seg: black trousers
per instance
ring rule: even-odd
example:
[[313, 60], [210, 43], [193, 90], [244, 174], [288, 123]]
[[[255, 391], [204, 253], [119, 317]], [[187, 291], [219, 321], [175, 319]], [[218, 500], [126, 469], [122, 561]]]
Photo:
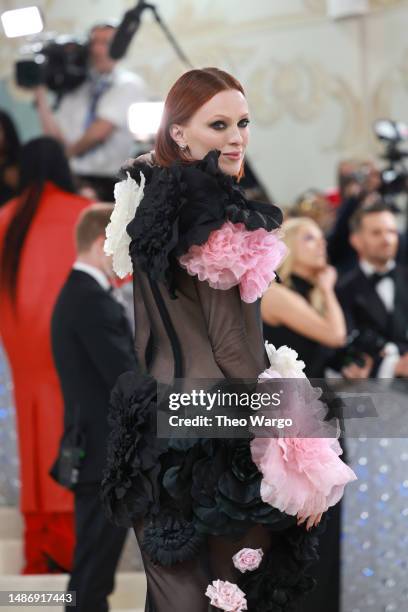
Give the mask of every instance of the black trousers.
[[75, 494], [75, 509], [76, 545], [74, 555], [73, 569], [69, 581], [68, 590], [76, 592], [76, 607], [67, 607], [65, 611], [70, 612], [74, 610], [80, 612], [108, 612], [107, 596], [114, 590], [114, 577], [118, 562], [126, 539], [127, 529], [117, 527], [110, 523], [105, 516], [100, 500], [100, 484], [83, 484], [76, 487]]

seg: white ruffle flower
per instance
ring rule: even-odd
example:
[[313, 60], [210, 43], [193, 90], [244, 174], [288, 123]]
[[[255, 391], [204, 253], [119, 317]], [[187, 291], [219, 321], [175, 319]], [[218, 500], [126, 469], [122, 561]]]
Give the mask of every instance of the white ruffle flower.
[[267, 341], [265, 343], [265, 348], [270, 362], [271, 368], [279, 373], [284, 378], [304, 378], [305, 376], [303, 370], [305, 367], [305, 363], [298, 359], [298, 353], [294, 350], [285, 345], [278, 348], [278, 349], [272, 344]]
[[129, 247], [131, 239], [127, 233], [126, 228], [128, 224], [135, 216], [136, 210], [142, 199], [144, 192], [145, 178], [142, 172], [140, 172], [140, 185], [128, 174], [126, 179], [116, 183], [114, 189], [115, 205], [108, 225], [106, 229], [106, 238], [104, 246], [104, 250], [107, 255], [113, 255], [113, 268], [118, 277], [123, 278], [132, 272], [132, 263], [129, 254]]

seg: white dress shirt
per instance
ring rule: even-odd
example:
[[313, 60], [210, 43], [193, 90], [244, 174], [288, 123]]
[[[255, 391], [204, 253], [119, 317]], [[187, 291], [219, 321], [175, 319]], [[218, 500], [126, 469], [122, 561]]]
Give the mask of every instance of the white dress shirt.
[[[131, 154], [134, 147], [134, 139], [128, 127], [128, 111], [131, 104], [135, 102], [145, 101], [147, 97], [145, 84], [141, 77], [120, 67], [115, 67], [111, 74], [100, 78], [109, 79], [109, 86], [101, 95], [96, 107], [96, 118], [106, 120], [113, 124], [115, 128], [106, 140], [83, 154], [70, 160], [72, 170], [75, 174], [101, 176], [116, 176], [122, 164]], [[72, 144], [81, 138], [86, 130], [86, 120], [89, 112], [92, 96], [93, 82], [91, 76], [79, 87], [63, 96], [55, 115], [59, 127], [67, 143]]]
[[104, 290], [109, 291], [111, 288], [111, 283], [107, 277], [102, 271], [95, 267], [91, 265], [78, 261], [73, 264], [73, 269], [81, 271], [93, 277]]
[[[400, 355], [397, 345], [391, 342], [387, 342], [383, 349], [384, 357], [379, 367], [377, 374], [377, 378], [394, 378], [395, 374], [395, 366], [399, 359]], [[375, 289], [384, 306], [389, 313], [393, 311], [395, 298], [395, 283], [393, 279], [389, 277], [385, 277], [376, 284]], [[360, 267], [364, 274], [368, 277], [372, 276], [377, 271], [374, 266], [365, 260], [360, 260]], [[394, 260], [390, 260], [387, 264], [383, 272], [387, 272], [393, 269], [396, 265]]]
[[[395, 290], [395, 284], [393, 279], [389, 277], [385, 277], [376, 284], [375, 289], [378, 295], [386, 308], [387, 312], [392, 312], [394, 308]], [[360, 260], [360, 267], [365, 275], [369, 277], [378, 272], [372, 264], [364, 260]], [[395, 260], [390, 260], [386, 265], [384, 270], [381, 272], [387, 272], [395, 268]]]

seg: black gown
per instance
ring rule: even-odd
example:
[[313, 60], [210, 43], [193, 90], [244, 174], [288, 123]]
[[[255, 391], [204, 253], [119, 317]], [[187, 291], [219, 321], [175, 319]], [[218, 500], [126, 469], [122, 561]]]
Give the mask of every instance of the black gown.
[[[263, 328], [264, 338], [276, 346], [288, 345], [298, 353], [300, 359], [305, 362], [305, 373], [308, 378], [323, 378], [326, 364], [332, 351], [313, 340], [305, 337], [283, 325], [272, 326], [264, 323]], [[292, 274], [290, 278], [290, 285], [293, 290], [309, 301], [309, 296], [313, 286], [307, 280], [296, 275]]]
[[[249, 610], [253, 612], [287, 612], [297, 610], [302, 597], [314, 586], [307, 570], [316, 556], [319, 527], [309, 531], [296, 525], [296, 517], [287, 515], [263, 502], [260, 497], [261, 475], [251, 458], [249, 439], [162, 440], [156, 437], [156, 381], [169, 384], [176, 378], [257, 378], [267, 365], [262, 333], [259, 303], [243, 303], [237, 286], [218, 291], [178, 266], [177, 257], [186, 252], [191, 245], [204, 243], [212, 230], [220, 228], [226, 220], [244, 224], [249, 231], [262, 227], [269, 231], [279, 227], [282, 213], [276, 207], [247, 201], [233, 180], [219, 172], [217, 153], [211, 152], [202, 161], [188, 166], [174, 165], [169, 169], [137, 165], [129, 171], [138, 182], [141, 170], [147, 179], [144, 196], [127, 230], [132, 239], [130, 249], [134, 270], [134, 292], [137, 353], [141, 371], [125, 373], [119, 380], [112, 394], [111, 435], [107, 468], [102, 487], [103, 498], [109, 515], [118, 525], [133, 525], [140, 546], [147, 579], [146, 612], [206, 612], [213, 609], [204, 593], [208, 584], [215, 578], [236, 583], [246, 596]], [[258, 570], [241, 574], [232, 564], [232, 556], [244, 547], [263, 549], [264, 557]]]
[[[330, 509], [327, 514], [327, 526], [319, 541], [319, 555], [320, 559], [310, 571], [317, 581], [317, 585], [311, 594], [306, 596], [301, 608], [301, 612], [318, 612], [328, 610], [332, 612], [340, 612], [340, 544], [341, 522], [341, 502]], [[296, 350], [300, 359], [305, 362], [305, 372], [308, 377], [322, 379], [324, 375], [325, 367], [333, 352], [332, 350], [311, 339], [305, 337], [283, 325], [272, 326], [264, 323], [263, 327], [265, 339], [277, 346], [287, 345]], [[290, 280], [292, 289], [301, 295], [308, 301], [313, 285], [303, 278], [292, 273]]]

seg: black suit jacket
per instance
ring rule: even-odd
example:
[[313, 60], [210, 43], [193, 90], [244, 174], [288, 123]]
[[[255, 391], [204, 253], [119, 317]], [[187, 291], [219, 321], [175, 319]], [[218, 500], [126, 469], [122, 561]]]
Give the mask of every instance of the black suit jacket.
[[332, 228], [327, 237], [327, 247], [330, 263], [335, 266], [340, 273], [345, 273], [354, 268], [357, 262], [357, 256], [356, 252], [351, 245], [349, 241], [349, 236], [350, 232], [349, 225], [350, 218], [360, 205], [360, 198], [356, 197], [351, 197], [342, 201], [337, 210], [336, 219]]
[[384, 337], [387, 341], [396, 343], [402, 353], [408, 350], [408, 271], [405, 267], [397, 265], [395, 271], [395, 291], [394, 308], [392, 312], [388, 313], [374, 286], [358, 266], [344, 277], [339, 283], [337, 289], [338, 298], [344, 312], [349, 332], [355, 329], [360, 331], [369, 329]]
[[120, 374], [136, 368], [136, 357], [133, 344], [131, 329], [122, 306], [88, 274], [81, 271], [72, 270], [60, 293], [54, 309], [51, 326], [52, 347], [55, 363], [60, 380], [64, 399], [64, 435], [67, 436], [77, 424], [85, 442], [85, 457], [80, 471], [79, 483], [100, 482], [106, 459], [106, 447], [108, 432], [107, 417], [111, 390]]

